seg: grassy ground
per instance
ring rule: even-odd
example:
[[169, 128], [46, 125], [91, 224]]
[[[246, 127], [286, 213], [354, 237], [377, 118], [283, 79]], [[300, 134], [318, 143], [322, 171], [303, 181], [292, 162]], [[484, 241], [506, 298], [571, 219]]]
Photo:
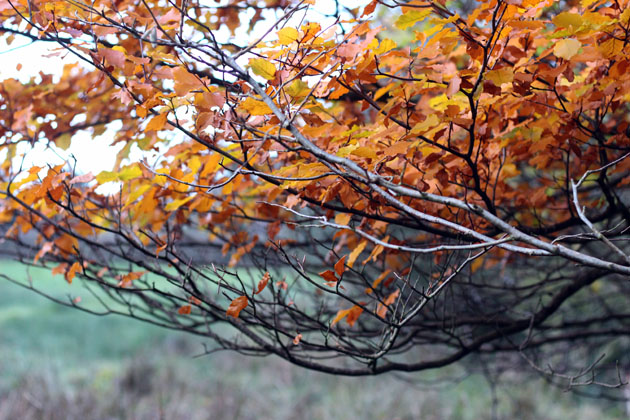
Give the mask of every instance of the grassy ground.
[[[202, 340], [119, 317], [96, 317], [63, 307], [5, 281], [0, 283], [0, 419], [100, 419], [390, 419], [490, 419], [491, 394], [483, 376], [471, 376], [460, 382], [437, 388], [424, 388], [413, 381], [421, 379], [433, 379], [435, 372], [401, 379], [392, 375], [369, 378], [339, 378], [299, 369], [274, 358], [254, 359], [226, 353], [196, 359], [191, 357], [202, 350]], [[541, 381], [528, 381], [522, 385], [514, 381], [498, 390], [497, 418], [512, 419], [606, 419], [623, 418], [623, 406], [578, 399], [574, 396], [544, 386]], [[46, 271], [31, 271], [32, 278], [45, 289], [63, 295], [69, 291], [61, 276], [51, 278]], [[0, 260], [0, 272], [18, 279], [25, 276], [24, 268], [14, 263]]]

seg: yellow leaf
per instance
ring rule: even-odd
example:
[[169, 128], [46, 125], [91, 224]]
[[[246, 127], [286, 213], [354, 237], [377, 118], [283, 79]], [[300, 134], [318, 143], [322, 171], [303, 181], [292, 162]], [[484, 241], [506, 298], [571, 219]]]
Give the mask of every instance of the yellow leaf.
[[552, 21], [557, 27], [562, 28], [568, 29], [573, 32], [577, 30], [582, 24], [582, 18], [579, 14], [567, 12], [563, 12], [554, 17]]
[[491, 80], [498, 88], [504, 83], [509, 83], [513, 81], [514, 75], [512, 67], [504, 67], [499, 69], [488, 71], [485, 76], [487, 80]]
[[240, 108], [241, 108], [250, 114], [255, 116], [260, 115], [265, 115], [272, 114], [272, 111], [264, 102], [248, 97], [240, 104]]
[[142, 170], [136, 165], [132, 166], [128, 166], [121, 171], [117, 174], [118, 179], [122, 181], [126, 181], [133, 178], [136, 178], [142, 175]]
[[361, 146], [354, 149], [351, 153], [352, 155], [373, 159], [374, 159], [378, 158], [374, 150], [370, 148]]
[[295, 28], [287, 27], [282, 29], [277, 32], [278, 37], [280, 45], [288, 45], [298, 40], [299, 34]]
[[562, 58], [568, 60], [577, 54], [581, 46], [581, 44], [578, 40], [570, 38], [561, 40], [554, 46], [554, 53], [557, 57]]
[[340, 148], [336, 154], [339, 157], [345, 157], [349, 155], [356, 149], [359, 147], [357, 144], [350, 144], [352, 145], [345, 146]]
[[72, 135], [69, 133], [65, 133], [57, 138], [55, 141], [55, 145], [63, 150], [67, 150], [70, 147]]
[[96, 179], [99, 184], [103, 184], [108, 182], [117, 181], [118, 179], [118, 175], [114, 172], [107, 171], [103, 171], [97, 175]]
[[249, 63], [254, 73], [266, 79], [266, 80], [270, 80], [275, 77], [276, 69], [275, 67], [269, 60], [261, 58], [256, 58], [254, 59], [250, 59]]
[[182, 199], [174, 200], [166, 205], [164, 208], [165, 211], [174, 211], [176, 210], [189, 201], [193, 198], [193, 196], [189, 196], [187, 197]]
[[624, 41], [611, 38], [598, 46], [599, 51], [607, 58], [611, 58], [616, 55], [622, 52], [624, 45]]
[[397, 46], [395, 42], [387, 38], [382, 41], [381, 41], [379, 46], [373, 51], [375, 55], [383, 54], [384, 53], [389, 51], [393, 49]]
[[351, 253], [346, 264], [351, 269], [354, 263], [361, 253], [365, 248], [367, 244], [367, 240], [363, 240]]
[[201, 161], [199, 156], [195, 155], [193, 157], [188, 160], [187, 165], [190, 169], [193, 174], [196, 174], [199, 170], [201, 166]]
[[143, 185], [141, 186], [133, 189], [133, 190], [129, 195], [126, 201], [126, 206], [127, 206], [132, 203], [148, 190], [152, 186], [150, 185]]
[[284, 88], [285, 92], [286, 92], [292, 97], [297, 98], [304, 97], [309, 94], [310, 90], [308, 84], [301, 80], [294, 80], [289, 86]]
[[430, 114], [425, 120], [420, 123], [416, 124], [410, 133], [415, 134], [425, 132], [430, 129], [434, 127], [440, 123], [440, 121], [436, 114]]
[[431, 13], [431, 9], [427, 8], [426, 9], [409, 11], [401, 16], [396, 20], [395, 25], [398, 29], [404, 30], [412, 26], [418, 22], [426, 18]]
[[335, 223], [341, 225], [345, 225], [347, 226], [351, 218], [351, 214], [349, 213], [338, 213], [335, 217]]

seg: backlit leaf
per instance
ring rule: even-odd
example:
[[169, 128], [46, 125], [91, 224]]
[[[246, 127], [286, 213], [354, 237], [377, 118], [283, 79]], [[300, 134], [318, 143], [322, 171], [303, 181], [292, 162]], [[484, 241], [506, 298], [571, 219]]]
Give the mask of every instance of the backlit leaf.
[[269, 60], [261, 58], [256, 58], [254, 59], [250, 59], [249, 63], [254, 73], [268, 80], [275, 78], [276, 68]]
[[396, 20], [395, 25], [399, 30], [404, 30], [414, 25], [418, 22], [423, 20], [432, 13], [430, 8], [424, 8], [426, 9], [408, 11], [402, 15]]
[[487, 79], [492, 81], [496, 86], [500, 87], [504, 83], [509, 83], [513, 81], [514, 77], [513, 69], [510, 67], [504, 67], [499, 69], [488, 71], [485, 76]]
[[289, 27], [285, 27], [277, 32], [278, 37], [280, 45], [288, 45], [294, 42], [298, 39], [299, 35], [298, 31], [294, 28]]
[[581, 48], [581, 44], [578, 40], [569, 38], [571, 39], [565, 39], [558, 41], [553, 50], [555, 55], [560, 58], [568, 60], [577, 54], [580, 48]]

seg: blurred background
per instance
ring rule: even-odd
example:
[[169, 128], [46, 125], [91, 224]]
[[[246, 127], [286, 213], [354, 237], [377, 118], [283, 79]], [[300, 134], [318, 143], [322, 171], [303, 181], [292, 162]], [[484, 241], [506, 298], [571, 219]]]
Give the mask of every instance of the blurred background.
[[[483, 372], [466, 375], [463, 367], [417, 374], [392, 374], [363, 378], [336, 377], [302, 369], [275, 358], [252, 358], [235, 353], [217, 353], [198, 357], [204, 350], [204, 340], [113, 315], [104, 317], [87, 314], [58, 304], [10, 282], [0, 279], [0, 420], [60, 419], [179, 419], [545, 419], [627, 419], [624, 402], [588, 398], [547, 385], [541, 377], [505, 372], [497, 376]], [[43, 290], [62, 298], [81, 296], [83, 303], [89, 303], [89, 296], [81, 293], [80, 284], [67, 285], [62, 275], [52, 276], [49, 270], [29, 268], [0, 258], [0, 273], [10, 278], [33, 283]], [[468, 366], [476, 361], [467, 359]]]

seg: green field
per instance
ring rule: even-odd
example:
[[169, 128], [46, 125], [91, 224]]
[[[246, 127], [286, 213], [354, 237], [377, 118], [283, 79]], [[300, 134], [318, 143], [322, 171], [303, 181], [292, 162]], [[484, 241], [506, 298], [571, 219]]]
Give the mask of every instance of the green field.
[[[403, 376], [391, 375], [368, 378], [340, 378], [307, 371], [274, 358], [253, 359], [226, 352], [194, 359], [203, 349], [203, 340], [117, 316], [98, 317], [59, 305], [7, 281], [0, 281], [0, 419], [255, 419], [491, 419], [492, 393], [483, 375], [472, 375], [461, 381], [443, 383], [436, 387], [427, 387], [423, 381], [435, 381], [437, 372]], [[528, 379], [525, 384], [519, 384], [518, 378], [507, 374], [506, 383], [496, 387], [496, 418], [513, 419], [604, 419], [625, 418], [624, 404], [582, 399], [547, 386], [541, 381]], [[68, 287], [61, 276], [51, 277], [47, 271], [30, 269], [30, 275], [37, 286], [58, 296], [82, 294], [78, 283]], [[0, 260], [0, 273], [15, 279], [26, 279], [25, 267], [14, 263]], [[458, 375], [457, 368], [440, 374]]]

